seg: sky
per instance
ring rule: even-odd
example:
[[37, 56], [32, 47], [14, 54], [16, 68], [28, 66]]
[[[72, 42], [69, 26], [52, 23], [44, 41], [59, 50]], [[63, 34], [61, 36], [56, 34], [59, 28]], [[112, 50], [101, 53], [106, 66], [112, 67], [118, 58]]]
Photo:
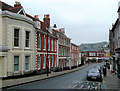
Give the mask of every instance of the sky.
[[42, 19], [43, 21], [44, 14], [50, 14], [51, 24], [52, 27], [55, 24], [57, 24], [57, 28], [65, 28], [65, 32], [68, 37], [71, 38], [71, 42], [76, 44], [79, 45], [82, 43], [95, 43], [105, 41], [109, 42], [109, 29], [111, 29], [112, 25], [112, 23], [116, 23], [115, 22], [118, 17], [117, 11], [118, 9], [118, 4], [119, 0], [0, 0], [8, 4], [13, 6], [15, 2], [15, 1], [19, 1], [24, 8], [25, 12], [33, 16], [36, 15], [38, 15], [41, 21]]

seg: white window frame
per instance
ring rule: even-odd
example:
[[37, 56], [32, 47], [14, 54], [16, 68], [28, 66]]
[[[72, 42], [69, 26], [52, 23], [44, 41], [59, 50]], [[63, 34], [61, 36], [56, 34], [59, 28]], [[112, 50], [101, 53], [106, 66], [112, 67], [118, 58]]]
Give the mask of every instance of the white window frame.
[[39, 46], [38, 49], [41, 49], [41, 36], [39, 34], [38, 38], [38, 42], [39, 40], [38, 45]]
[[56, 50], [56, 45], [57, 41], [56, 43], [57, 40], [55, 40], [54, 44], [55, 42], [55, 52]]
[[[26, 29], [25, 34], [25, 47], [26, 49], [30, 49], [30, 40], [31, 36], [30, 35], [30, 31], [27, 31]], [[29, 41], [28, 39], [29, 42], [28, 47], [26, 47], [26, 32], [29, 32]]]
[[[26, 54], [25, 59], [25, 69], [26, 71], [29, 70], [30, 60], [30, 56], [27, 56]], [[28, 69], [26, 69], [26, 57], [28, 57]]]
[[53, 39], [51, 39], [51, 51], [53, 51]]
[[56, 66], [57, 59], [55, 54], [55, 56], [55, 68]]
[[[46, 50], [46, 39], [44, 34], [43, 41], [43, 50]], [[45, 46], [44, 44], [45, 42]], [[45, 48], [44, 49], [44, 47], [45, 47]]]
[[51, 64], [53, 68], [53, 55], [52, 57], [52, 64]]
[[45, 69], [46, 65], [46, 58], [44, 54], [43, 59], [43, 69]]
[[40, 55], [36, 56], [40, 58], [40, 61], [39, 58], [37, 63], [39, 63], [40, 63], [39, 66], [40, 64], [40, 67], [38, 67], [38, 64], [37, 65], [37, 68], [38, 70], [41, 69], [41, 61], [41, 56]]
[[[13, 44], [14, 48], [19, 48], [20, 46], [20, 28], [18, 28], [14, 27], [13, 32]], [[19, 42], [18, 46], [15, 46], [15, 35], [14, 37], [15, 33], [15, 29], [18, 29], [19, 31], [19, 35], [18, 44]]]
[[[20, 68], [19, 69], [20, 65], [20, 56], [18, 55], [14, 55], [14, 72], [19, 72]], [[15, 61], [15, 56], [18, 57], [18, 70], [15, 71], [15, 64], [16, 66]]]
[[48, 36], [48, 46], [49, 44], [48, 49], [50, 52], [50, 38]]

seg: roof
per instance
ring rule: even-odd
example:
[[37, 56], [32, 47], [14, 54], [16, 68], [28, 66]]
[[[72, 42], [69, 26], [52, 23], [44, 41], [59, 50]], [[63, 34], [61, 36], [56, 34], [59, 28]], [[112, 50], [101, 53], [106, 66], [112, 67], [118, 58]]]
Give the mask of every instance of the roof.
[[119, 22], [119, 18], [117, 18], [117, 19], [111, 30], [111, 31], [115, 31], [114, 30]]
[[13, 8], [13, 6], [7, 4], [1, 1], [0, 2], [0, 6], [3, 6], [1, 7], [0, 8], [2, 8], [2, 11], [9, 10], [11, 8]]
[[117, 12], [120, 12], [120, 7], [119, 7]]
[[70, 44], [77, 46], [78, 48], [79, 46], [73, 43]]
[[9, 11], [16, 13], [17, 13], [24, 7], [20, 6], [18, 7], [14, 7], [9, 9]]

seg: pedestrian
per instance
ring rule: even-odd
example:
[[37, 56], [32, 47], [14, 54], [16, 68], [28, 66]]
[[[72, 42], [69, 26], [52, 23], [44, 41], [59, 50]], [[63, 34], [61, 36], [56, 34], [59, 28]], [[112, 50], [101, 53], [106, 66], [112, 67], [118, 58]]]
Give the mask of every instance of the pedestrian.
[[110, 63], [108, 66], [108, 70], [110, 70]]
[[103, 68], [103, 72], [104, 78], [107, 74], [107, 70], [105, 64]]

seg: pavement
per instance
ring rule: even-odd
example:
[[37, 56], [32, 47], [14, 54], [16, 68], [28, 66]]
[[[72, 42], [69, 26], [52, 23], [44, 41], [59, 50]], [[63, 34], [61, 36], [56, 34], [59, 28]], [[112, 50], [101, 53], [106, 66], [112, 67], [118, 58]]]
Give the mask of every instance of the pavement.
[[104, 78], [103, 76], [103, 83], [106, 84], [108, 90], [109, 89], [115, 89], [119, 90], [120, 88], [120, 79], [119, 79], [114, 75], [116, 74], [111, 74], [110, 70], [107, 70], [107, 74]]
[[2, 80], [2, 88], [6, 88], [19, 85], [33, 82], [42, 80], [54, 77], [62, 75], [76, 71], [77, 71], [89, 66], [91, 64], [87, 64], [85, 65], [84, 65], [74, 69], [61, 71], [59, 72], [55, 72], [49, 73], [49, 76], [46, 75], [48, 74], [43, 74], [34, 76], [21, 78], [17, 79], [12, 79]]

